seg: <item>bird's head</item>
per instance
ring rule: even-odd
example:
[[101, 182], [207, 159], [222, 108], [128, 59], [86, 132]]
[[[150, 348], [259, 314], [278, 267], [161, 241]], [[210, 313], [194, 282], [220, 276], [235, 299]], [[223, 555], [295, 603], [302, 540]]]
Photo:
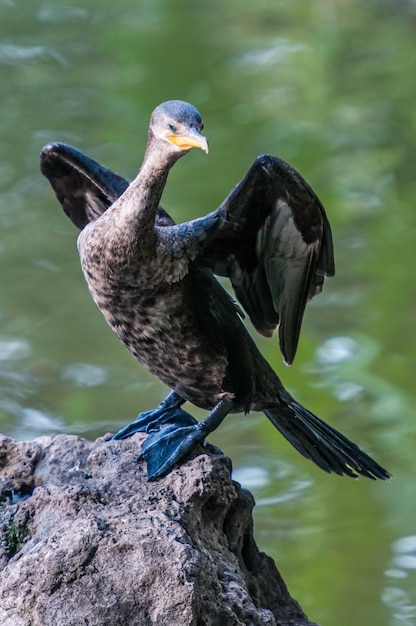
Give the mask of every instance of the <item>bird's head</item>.
[[171, 100], [161, 104], [153, 111], [150, 122], [149, 135], [153, 137], [160, 142], [164, 142], [165, 147], [169, 147], [169, 151], [175, 152], [177, 157], [187, 153], [192, 148], [199, 148], [208, 153], [209, 148], [207, 139], [201, 133], [203, 126], [202, 118], [197, 109], [190, 104], [179, 100]]

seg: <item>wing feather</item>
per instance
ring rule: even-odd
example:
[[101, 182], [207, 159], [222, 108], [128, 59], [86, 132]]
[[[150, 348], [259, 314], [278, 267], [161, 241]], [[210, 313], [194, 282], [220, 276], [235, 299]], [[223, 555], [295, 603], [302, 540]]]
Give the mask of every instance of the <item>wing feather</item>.
[[213, 230], [207, 243], [206, 257], [216, 274], [229, 276], [237, 298], [249, 316], [254, 326], [261, 334], [270, 337], [278, 325], [280, 349], [287, 364], [293, 363], [296, 352], [305, 308], [309, 299], [321, 292], [325, 276], [334, 275], [334, 262], [331, 229], [323, 207], [317, 196], [299, 173], [282, 160], [272, 156], [264, 155], [256, 160], [241, 183], [236, 186], [217, 211], [221, 214], [222, 220], [217, 230]]

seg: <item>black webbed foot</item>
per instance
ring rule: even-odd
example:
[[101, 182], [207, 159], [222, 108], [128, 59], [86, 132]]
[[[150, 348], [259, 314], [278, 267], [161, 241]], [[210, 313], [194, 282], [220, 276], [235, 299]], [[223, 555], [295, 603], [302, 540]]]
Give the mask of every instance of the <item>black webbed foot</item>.
[[183, 425], [178, 427], [176, 423], [169, 423], [156, 430], [152, 430], [144, 442], [138, 459], [145, 459], [147, 466], [148, 480], [159, 478], [168, 473], [176, 463], [180, 462], [197, 444], [202, 444], [209, 433], [216, 429], [231, 410], [234, 403], [231, 398], [225, 398], [220, 401], [203, 421], [199, 423], [194, 420], [191, 425]]
[[184, 457], [199, 443], [203, 443], [207, 433], [201, 428], [201, 424], [196, 424], [189, 426], [177, 427], [171, 424], [162, 427], [158, 430], [150, 433], [144, 442], [138, 460], [145, 459], [147, 466], [147, 474], [149, 480], [159, 478], [168, 473], [176, 463]]
[[168, 425], [174, 428], [179, 428], [187, 426], [192, 426], [198, 423], [192, 416], [180, 407], [185, 401], [173, 391], [168, 397], [164, 400], [153, 410], [141, 413], [138, 416], [134, 421], [116, 433], [111, 439], [119, 440], [127, 438], [137, 432], [143, 432], [150, 433]]

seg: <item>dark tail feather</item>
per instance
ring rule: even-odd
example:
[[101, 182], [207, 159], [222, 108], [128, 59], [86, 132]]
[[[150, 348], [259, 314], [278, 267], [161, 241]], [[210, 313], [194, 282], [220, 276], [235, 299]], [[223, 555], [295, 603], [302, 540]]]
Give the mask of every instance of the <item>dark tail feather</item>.
[[319, 467], [326, 471], [357, 478], [357, 473], [374, 480], [378, 478], [384, 480], [390, 477], [389, 472], [382, 467], [355, 444], [335, 429], [324, 422], [292, 399], [285, 408], [281, 407], [264, 411], [267, 416], [275, 426], [284, 436], [301, 454], [315, 462]]

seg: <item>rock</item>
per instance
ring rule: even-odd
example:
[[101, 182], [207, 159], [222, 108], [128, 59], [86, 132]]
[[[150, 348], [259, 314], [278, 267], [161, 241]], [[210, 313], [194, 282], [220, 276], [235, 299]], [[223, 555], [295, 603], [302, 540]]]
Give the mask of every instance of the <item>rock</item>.
[[252, 513], [253, 497], [230, 479], [230, 461], [211, 446], [160, 481], [147, 482], [144, 464], [136, 462], [143, 436], [138, 434], [127, 440], [90, 442], [75, 436], [62, 435], [18, 442], [0, 435], [0, 623], [4, 626], [247, 626], [312, 626], [289, 593], [271, 558], [258, 551], [253, 538]]

